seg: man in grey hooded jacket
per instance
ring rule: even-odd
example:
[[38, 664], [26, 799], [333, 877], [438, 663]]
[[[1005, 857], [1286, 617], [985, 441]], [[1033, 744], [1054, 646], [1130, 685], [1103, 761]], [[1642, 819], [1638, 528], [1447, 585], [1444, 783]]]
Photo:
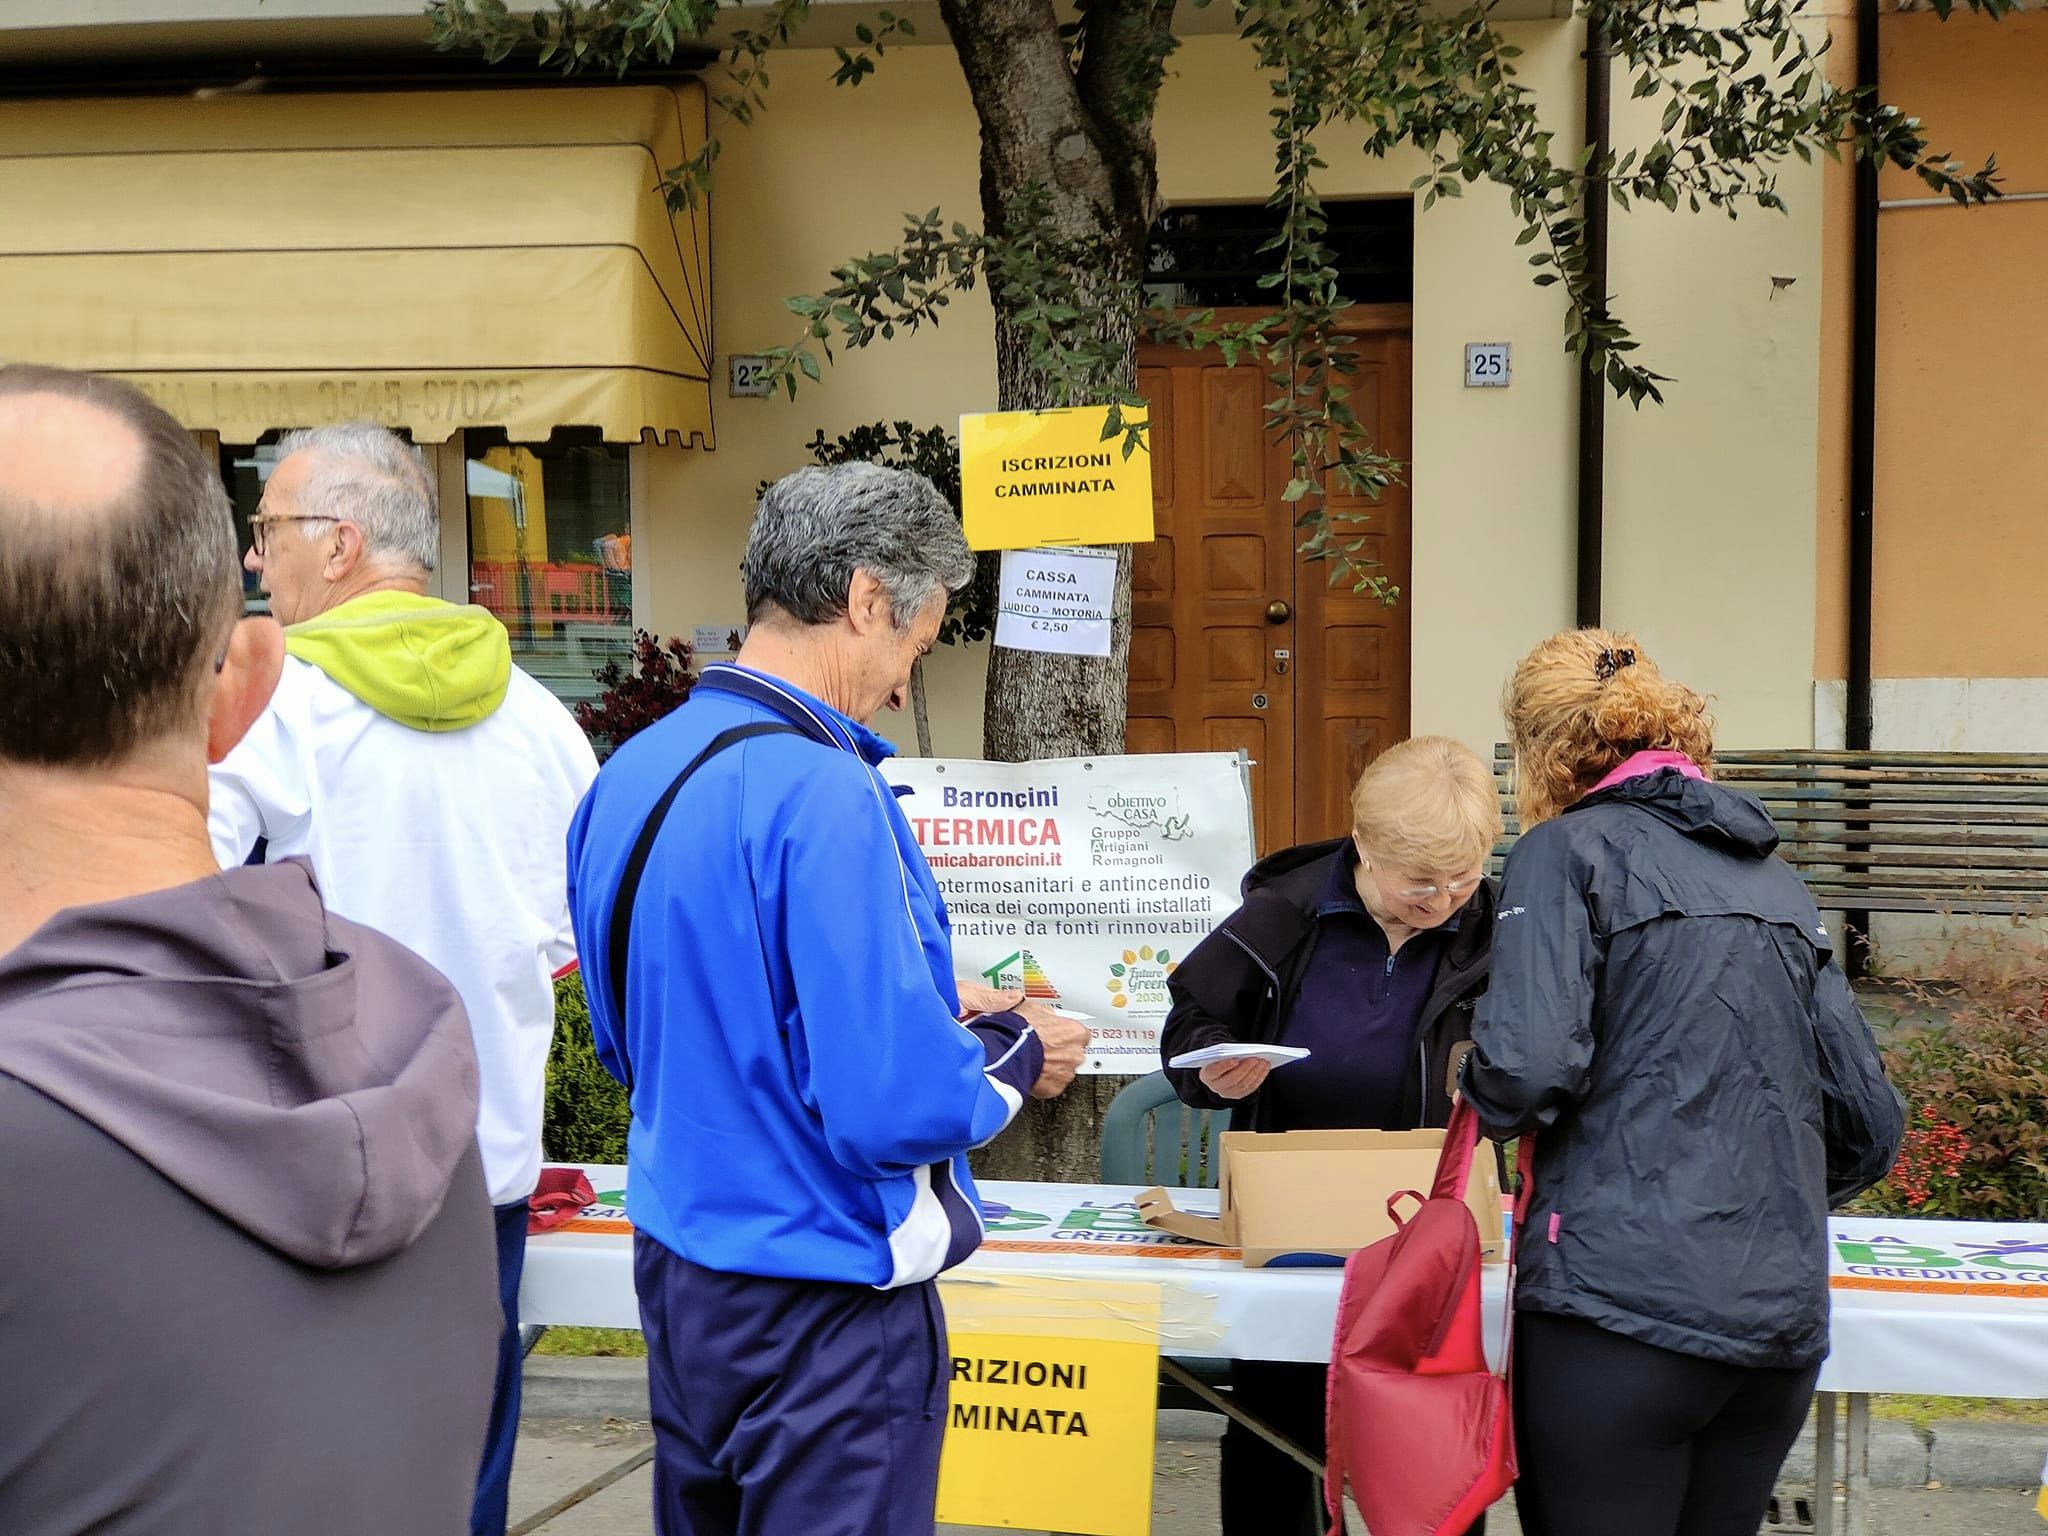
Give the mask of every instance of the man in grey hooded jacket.
[[447, 1536], [464, 1528], [489, 1404], [497, 1333], [491, 1218], [474, 1135], [478, 1075], [464, 1012], [450, 984], [399, 945], [329, 914], [303, 864], [218, 871], [207, 836], [207, 773], [262, 709], [282, 665], [280, 633], [268, 620], [240, 621], [230, 513], [213, 467], [174, 421], [125, 384], [52, 370], [0, 367], [0, 1234], [0, 1530], [11, 1536], [367, 1536]]

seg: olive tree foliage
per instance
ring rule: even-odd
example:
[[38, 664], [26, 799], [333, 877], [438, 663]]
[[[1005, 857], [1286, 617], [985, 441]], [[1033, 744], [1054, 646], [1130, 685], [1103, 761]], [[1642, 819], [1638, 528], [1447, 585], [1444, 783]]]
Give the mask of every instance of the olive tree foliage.
[[[1355, 513], [1330, 509], [1330, 492], [1371, 498], [1399, 473], [1349, 404], [1346, 380], [1357, 360], [1319, 188], [1331, 155], [1379, 156], [1410, 145], [1429, 167], [1414, 185], [1425, 207], [1483, 180], [1504, 189], [1534, 281], [1561, 296], [1563, 345], [1632, 404], [1661, 400], [1663, 383], [1591, 275], [1585, 227], [1590, 203], [1726, 214], [1783, 210], [1779, 175], [1792, 159], [1855, 154], [1908, 170], [1961, 203], [1996, 196], [1995, 164], [1968, 170], [1932, 148], [1919, 120], [1826, 77], [1827, 31], [1803, 0], [1575, 0], [1580, 19], [1602, 33], [1657, 132], [1599, 155], [1548, 130], [1490, 0], [1186, 0], [1224, 6], [1269, 88], [1277, 233], [1268, 246], [1271, 313], [1253, 321], [1145, 309], [1146, 242], [1160, 210], [1152, 116], [1176, 46], [1174, 0], [937, 0], [980, 125], [980, 210], [908, 212], [893, 247], [850, 257], [809, 293], [790, 297], [791, 338], [771, 353], [774, 376], [791, 397], [835, 356], [939, 323], [954, 296], [982, 287], [994, 308], [998, 408], [1112, 405], [1105, 438], [1143, 448], [1135, 353], [1141, 338], [1209, 348], [1269, 376], [1265, 426], [1292, 461], [1286, 489], [1306, 555], [1330, 561], [1332, 577], [1391, 601], [1397, 594], [1367, 560]], [[720, 0], [563, 0], [528, 14], [497, 0], [433, 0], [428, 14], [440, 45], [538, 57], [570, 73], [613, 73], [711, 51], [712, 132], [700, 152], [665, 177], [671, 204], [686, 208], [710, 188], [723, 141], [771, 109], [770, 71], [810, 15], [811, 0], [721, 9]], [[997, 760], [1118, 753], [1123, 746], [1129, 631], [1120, 620], [1107, 659], [992, 650], [984, 728], [984, 752]], [[1075, 1092], [1013, 1133], [996, 1166], [1064, 1177], [1090, 1173], [1105, 1079], [1084, 1079]], [[909, 19], [881, 11], [830, 58], [833, 81], [857, 90], [914, 31]], [[1120, 547], [1116, 612], [1128, 614], [1131, 559]], [[1967, 0], [1996, 14], [2011, 0]]]

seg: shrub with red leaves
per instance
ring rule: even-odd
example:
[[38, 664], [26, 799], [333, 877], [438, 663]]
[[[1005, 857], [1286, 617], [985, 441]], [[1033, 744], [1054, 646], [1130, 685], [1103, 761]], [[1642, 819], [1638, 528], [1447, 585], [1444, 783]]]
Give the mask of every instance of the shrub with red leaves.
[[1890, 1185], [1912, 1208], [1926, 1208], [1961, 1175], [1971, 1146], [1961, 1129], [1930, 1106], [1922, 1106], [1907, 1130], [1899, 1156], [1888, 1177]]
[[664, 643], [645, 630], [635, 630], [631, 671], [614, 660], [595, 675], [604, 688], [597, 700], [576, 706], [575, 716], [582, 729], [609, 752], [678, 707], [686, 700], [696, 681], [690, 646], [678, 636]]
[[1969, 934], [1927, 972], [1907, 979], [1905, 992], [1919, 1021], [1894, 1026], [1883, 1050], [1887, 1074], [1913, 1108], [1900, 1158], [1888, 1178], [1860, 1200], [1857, 1207], [1883, 1214], [1997, 1221], [2048, 1222], [2048, 948], [2023, 925]]

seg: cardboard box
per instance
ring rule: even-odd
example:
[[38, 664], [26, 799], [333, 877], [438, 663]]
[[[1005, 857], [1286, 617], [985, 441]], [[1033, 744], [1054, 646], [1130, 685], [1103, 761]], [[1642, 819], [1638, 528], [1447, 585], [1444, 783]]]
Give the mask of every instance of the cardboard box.
[[[1443, 1141], [1442, 1130], [1395, 1132], [1355, 1130], [1261, 1134], [1228, 1131], [1221, 1136], [1220, 1220], [1180, 1210], [1164, 1187], [1144, 1191], [1138, 1202], [1141, 1219], [1161, 1230], [1211, 1245], [1241, 1249], [1246, 1267], [1335, 1262], [1397, 1230], [1386, 1208], [1389, 1197], [1407, 1189], [1426, 1195], [1433, 1181]], [[1501, 1192], [1494, 1146], [1482, 1140], [1475, 1153], [1467, 1193], [1485, 1262], [1505, 1261]]]

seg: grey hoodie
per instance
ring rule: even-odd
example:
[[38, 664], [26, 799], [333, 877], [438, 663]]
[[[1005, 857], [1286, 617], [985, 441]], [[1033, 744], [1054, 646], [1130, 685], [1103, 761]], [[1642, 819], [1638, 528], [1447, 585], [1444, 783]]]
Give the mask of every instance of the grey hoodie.
[[499, 1327], [491, 1220], [473, 1141], [478, 1077], [465, 1016], [449, 983], [400, 945], [327, 913], [303, 864], [239, 868], [180, 889], [59, 914], [0, 962], [0, 1533], [35, 1536], [88, 1531], [156, 1536], [452, 1536], [464, 1529], [490, 1397]]

